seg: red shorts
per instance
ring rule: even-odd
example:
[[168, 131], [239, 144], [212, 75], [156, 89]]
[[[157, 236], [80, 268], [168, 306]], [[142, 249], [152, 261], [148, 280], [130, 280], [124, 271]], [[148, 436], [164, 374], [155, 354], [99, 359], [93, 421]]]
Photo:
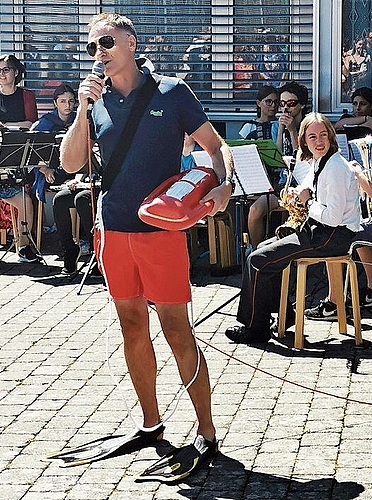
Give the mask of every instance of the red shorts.
[[[191, 302], [191, 291], [189, 277], [189, 259], [185, 232], [173, 231], [161, 231], [145, 233], [129, 233], [110, 231], [104, 231], [104, 246], [102, 258], [102, 263], [107, 280], [110, 294], [114, 299], [123, 300], [142, 296], [155, 303], [162, 303], [177, 304]], [[100, 255], [100, 241], [95, 254]]]

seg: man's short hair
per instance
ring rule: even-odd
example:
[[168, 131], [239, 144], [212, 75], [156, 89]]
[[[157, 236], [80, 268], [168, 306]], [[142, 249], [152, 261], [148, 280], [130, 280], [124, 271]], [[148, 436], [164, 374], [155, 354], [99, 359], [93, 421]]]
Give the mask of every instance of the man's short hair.
[[89, 32], [92, 28], [92, 27], [101, 22], [116, 28], [125, 30], [131, 34], [137, 39], [138, 39], [136, 31], [133, 22], [128, 17], [120, 15], [115, 13], [103, 12], [92, 17], [88, 25]]

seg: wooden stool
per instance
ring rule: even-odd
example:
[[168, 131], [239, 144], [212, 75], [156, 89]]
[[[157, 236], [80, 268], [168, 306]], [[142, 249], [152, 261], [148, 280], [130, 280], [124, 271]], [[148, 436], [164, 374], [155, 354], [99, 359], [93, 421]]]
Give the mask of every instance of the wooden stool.
[[[333, 266], [335, 283], [337, 312], [339, 331], [340, 334], [347, 334], [347, 329], [344, 284], [342, 270], [342, 265], [346, 264], [350, 278], [350, 286], [351, 290], [355, 340], [357, 346], [362, 345], [363, 341], [361, 331], [361, 321], [356, 264], [352, 259], [350, 255], [335, 257], [324, 257], [302, 258], [296, 260], [297, 266], [296, 303], [295, 336], [294, 349], [302, 349], [304, 346], [304, 317], [306, 288], [307, 266], [323, 262]], [[282, 280], [280, 302], [278, 325], [278, 338], [284, 337], [288, 293], [290, 272], [290, 265], [282, 272]]]

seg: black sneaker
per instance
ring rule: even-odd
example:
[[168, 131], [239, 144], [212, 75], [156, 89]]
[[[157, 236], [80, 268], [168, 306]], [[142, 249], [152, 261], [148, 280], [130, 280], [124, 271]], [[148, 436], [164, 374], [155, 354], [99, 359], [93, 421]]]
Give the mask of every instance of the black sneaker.
[[77, 265], [80, 255], [81, 250], [79, 245], [74, 245], [74, 247], [70, 250], [64, 252], [64, 266], [61, 272], [64, 274], [69, 275], [76, 273], [77, 269]]
[[271, 339], [271, 334], [270, 330], [266, 332], [265, 331], [255, 332], [248, 328], [244, 326], [234, 326], [226, 329], [225, 334], [229, 340], [231, 340], [236, 343], [243, 344], [257, 343], [266, 342]]
[[368, 308], [372, 307], [372, 289], [368, 288], [367, 289], [364, 298], [361, 305], [363, 307]]
[[20, 248], [18, 254], [18, 260], [19, 262], [28, 263], [35, 262], [40, 260], [40, 257], [31, 249], [30, 245], [28, 245]]
[[312, 308], [305, 309], [304, 313], [307, 318], [313, 320], [337, 320], [337, 306], [327, 298], [321, 301], [318, 305]]

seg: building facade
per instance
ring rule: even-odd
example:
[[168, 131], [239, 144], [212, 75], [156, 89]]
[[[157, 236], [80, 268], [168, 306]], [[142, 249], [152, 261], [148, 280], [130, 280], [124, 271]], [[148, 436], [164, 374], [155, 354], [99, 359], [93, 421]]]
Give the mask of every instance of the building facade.
[[[355, 86], [371, 86], [372, 9], [371, 0], [243, 0], [180, 0], [176, 3], [164, 0], [62, 0], [40, 6], [39, 0], [2, 0], [0, 6], [1, 28], [0, 53], [13, 53], [25, 63], [27, 72], [23, 84], [37, 93], [38, 105], [41, 113], [50, 107], [53, 90], [60, 82], [67, 82], [75, 88], [92, 66], [92, 61], [86, 53], [87, 25], [92, 15], [104, 11], [118, 12], [132, 18], [139, 35], [138, 54], [149, 57], [159, 72], [184, 78], [197, 94], [208, 114], [226, 137], [236, 137], [238, 127], [255, 113], [255, 96], [259, 87], [264, 84], [282, 85], [286, 81], [295, 80], [308, 86], [311, 101], [309, 106], [336, 119], [344, 108], [350, 108], [350, 96]], [[366, 55], [365, 63], [358, 66], [354, 60], [360, 60], [359, 46]]]

